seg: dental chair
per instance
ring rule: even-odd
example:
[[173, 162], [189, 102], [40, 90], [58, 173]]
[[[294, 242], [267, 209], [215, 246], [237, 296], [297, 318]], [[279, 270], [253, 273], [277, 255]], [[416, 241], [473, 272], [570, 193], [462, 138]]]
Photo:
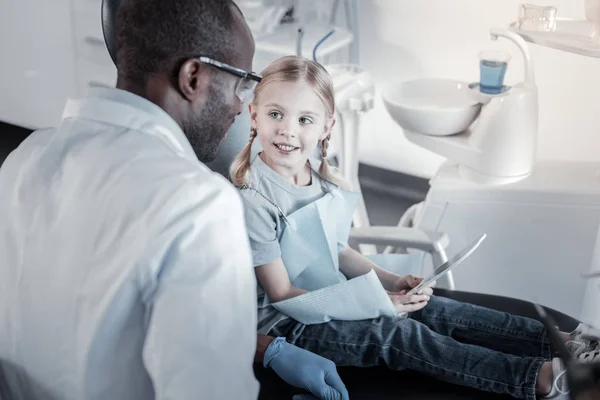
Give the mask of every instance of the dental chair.
[[[417, 399], [421, 400], [483, 399], [500, 399], [506, 397], [474, 390], [449, 384], [411, 371], [393, 371], [384, 366], [369, 368], [339, 367], [338, 370], [349, 391], [351, 400]], [[411, 228], [381, 227], [360, 229], [353, 232], [352, 238], [357, 242], [408, 248], [414, 248], [432, 253], [438, 250], [443, 245], [444, 235], [435, 233], [424, 233], [420, 235], [412, 235], [406, 230]], [[518, 315], [539, 319], [534, 306], [527, 302], [511, 298], [443, 289], [435, 289], [436, 295], [483, 306]], [[207, 166], [226, 177], [228, 168], [233, 158], [247, 143], [250, 129], [247, 111], [236, 119], [219, 151], [218, 158]], [[261, 384], [260, 400], [274, 400], [291, 399], [293, 395], [303, 393], [299, 389], [289, 386], [272, 371], [264, 369], [261, 365], [255, 365], [255, 373]], [[102, 24], [107, 47], [114, 62], [115, 59], [115, 37], [114, 24], [118, 7], [125, 0], [102, 0]], [[546, 309], [561, 330], [572, 331], [579, 321], [554, 310]], [[257, 140], [252, 150], [254, 156], [260, 149]]]

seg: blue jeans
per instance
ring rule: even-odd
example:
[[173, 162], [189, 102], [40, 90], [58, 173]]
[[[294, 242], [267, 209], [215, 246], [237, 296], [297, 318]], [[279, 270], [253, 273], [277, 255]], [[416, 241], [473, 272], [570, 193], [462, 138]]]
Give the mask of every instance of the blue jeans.
[[542, 323], [538, 321], [432, 295], [428, 305], [421, 310], [410, 314], [405, 318], [383, 318], [355, 321], [336, 321], [315, 325], [305, 325], [291, 319], [280, 322], [268, 334], [275, 336], [285, 336], [291, 343], [332, 360], [339, 366], [369, 367], [379, 365], [381, 360], [393, 370], [409, 369], [417, 371], [451, 383], [526, 399], [536, 400], [535, 383], [541, 364], [552, 357], [549, 337]]

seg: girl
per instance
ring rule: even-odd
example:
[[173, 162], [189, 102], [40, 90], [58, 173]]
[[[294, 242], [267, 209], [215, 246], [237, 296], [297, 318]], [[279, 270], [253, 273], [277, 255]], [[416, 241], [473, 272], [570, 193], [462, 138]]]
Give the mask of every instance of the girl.
[[[433, 290], [429, 287], [420, 294], [406, 297], [405, 292], [422, 280], [409, 275], [399, 276], [379, 267], [346, 244], [352, 213], [347, 200], [351, 195], [327, 163], [327, 150], [334, 121], [334, 95], [332, 82], [326, 70], [316, 62], [293, 56], [278, 59], [266, 68], [249, 107], [252, 128], [249, 143], [235, 159], [230, 172], [233, 183], [240, 188], [245, 205], [247, 224], [259, 288], [259, 333], [284, 336], [294, 344], [333, 360], [338, 365], [366, 367], [378, 365], [382, 359], [392, 369], [413, 369], [449, 382], [526, 399], [535, 399], [537, 395], [559, 398], [566, 395], [561, 360], [552, 356], [549, 338], [542, 324], [537, 321], [431, 295]], [[326, 299], [328, 290], [340, 295], [339, 287], [351, 289], [350, 284], [374, 273], [383, 290], [371, 285], [373, 297], [381, 293], [398, 313], [408, 313], [405, 318], [374, 310], [361, 310], [373, 317], [336, 319], [330, 315], [361, 307], [364, 301], [356, 291], [344, 298], [347, 306], [315, 316], [322, 309], [330, 308], [333, 297]], [[562, 333], [580, 359], [593, 360], [599, 353], [593, 351], [599, 344], [591, 338], [598, 335], [582, 325], [572, 334]], [[254, 160], [250, 160], [251, 144], [258, 137], [263, 150]], [[310, 158], [320, 143], [321, 162]], [[311, 320], [316, 322], [302, 323], [297, 320]]]

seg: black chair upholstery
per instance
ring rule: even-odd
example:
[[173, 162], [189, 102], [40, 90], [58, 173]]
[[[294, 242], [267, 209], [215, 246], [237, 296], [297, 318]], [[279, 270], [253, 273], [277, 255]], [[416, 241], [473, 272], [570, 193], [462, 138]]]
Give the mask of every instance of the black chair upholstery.
[[[393, 371], [384, 366], [369, 368], [340, 367], [338, 370], [349, 391], [351, 400], [442, 400], [475, 399], [481, 400], [508, 399], [513, 397], [483, 392], [443, 382], [412, 371]], [[436, 289], [435, 294], [441, 296], [475, 304], [514, 314], [540, 320], [532, 304], [524, 301], [505, 297], [440, 289]], [[267, 370], [260, 366], [255, 366], [255, 373], [261, 384], [261, 389], [259, 400], [270, 400], [291, 399], [294, 394], [302, 393], [301, 390], [291, 387], [284, 382], [271, 370]], [[552, 316], [561, 330], [570, 331], [576, 327], [578, 321], [566, 315], [551, 309], [547, 309], [548, 313]]]
[[8, 394], [7, 396], [8, 391], [6, 383], [4, 381], [3, 367], [0, 365], [0, 400], [8, 400]]
[[[409, 371], [396, 372], [382, 366], [373, 368], [353, 368], [345, 367], [339, 368], [340, 375], [349, 389], [351, 400], [358, 400], [417, 399], [424, 400], [442, 399], [446, 400], [459, 399], [499, 399], [505, 397], [472, 390], [452, 385]], [[532, 304], [514, 299], [489, 295], [436, 289], [436, 295], [443, 296], [496, 309], [502, 311], [538, 319]], [[298, 389], [291, 387], [284, 382], [270, 370], [266, 370], [257, 364], [255, 368], [256, 375], [261, 383], [260, 400], [272, 400], [291, 399], [294, 394], [302, 393]], [[115, 49], [115, 36], [114, 29], [116, 13], [123, 0], [103, 0], [102, 9], [102, 19], [104, 36], [112, 59], [116, 60]], [[547, 310], [555, 319], [560, 328], [564, 330], [571, 330], [578, 324], [574, 319], [552, 310]], [[237, 148], [241, 149], [247, 141], [247, 133], [249, 129], [244, 128], [240, 137], [240, 144]], [[228, 160], [216, 160], [216, 165], [226, 165]], [[229, 156], [224, 152], [220, 152], [225, 159]], [[232, 143], [233, 147], [238, 144]]]
[[101, 15], [102, 21], [102, 29], [106, 46], [112, 60], [116, 66], [116, 31], [115, 27], [116, 19], [116, 14], [120, 6], [124, 0], [103, 0], [102, 3]]

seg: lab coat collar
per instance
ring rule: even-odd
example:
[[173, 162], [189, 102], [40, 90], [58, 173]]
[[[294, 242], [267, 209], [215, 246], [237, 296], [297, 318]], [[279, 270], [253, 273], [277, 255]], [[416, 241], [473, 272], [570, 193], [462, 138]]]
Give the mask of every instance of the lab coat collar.
[[68, 99], [61, 119], [77, 118], [91, 120], [154, 134], [158, 133], [164, 136], [175, 149], [187, 157], [192, 157], [197, 161], [197, 157], [185, 135], [178, 124], [163, 109], [146, 99], [127, 91], [114, 88], [104, 88], [97, 87], [89, 89], [88, 96], [81, 99]]

